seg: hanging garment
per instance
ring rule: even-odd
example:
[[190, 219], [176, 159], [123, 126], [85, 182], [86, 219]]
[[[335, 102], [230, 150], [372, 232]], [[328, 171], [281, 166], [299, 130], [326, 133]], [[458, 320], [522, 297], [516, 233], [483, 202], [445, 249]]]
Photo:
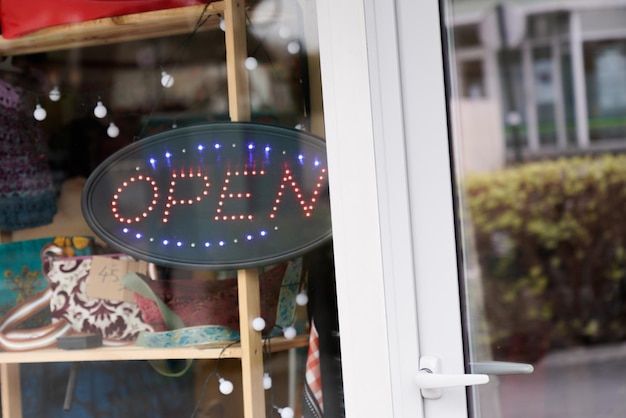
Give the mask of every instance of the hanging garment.
[[306, 256], [308, 273], [308, 288], [309, 302], [307, 306], [311, 325], [311, 329], [305, 375], [303, 407], [303, 418], [345, 418], [345, 413], [341, 367], [341, 359], [339, 330], [335, 280], [332, 245], [328, 244], [317, 249]]
[[0, 230], [11, 231], [44, 225], [51, 222], [56, 211], [56, 196], [47, 159], [47, 143], [44, 131], [35, 119], [23, 111], [22, 99], [23, 93], [21, 88], [0, 79]]

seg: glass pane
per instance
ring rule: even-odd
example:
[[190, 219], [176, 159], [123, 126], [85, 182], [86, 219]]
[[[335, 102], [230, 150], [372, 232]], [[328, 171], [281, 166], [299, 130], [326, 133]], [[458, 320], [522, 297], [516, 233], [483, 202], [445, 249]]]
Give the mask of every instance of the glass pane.
[[[625, 112], [626, 54], [624, 31], [616, 27], [613, 12], [621, 16], [619, 7], [592, 14], [597, 2], [585, 2], [585, 11], [594, 17], [593, 25], [581, 18], [578, 9], [564, 5], [556, 19], [551, 15], [549, 2], [506, 2], [514, 12], [501, 21], [505, 29], [525, 28], [523, 35], [503, 49], [501, 39], [483, 39], [483, 56], [498, 63], [498, 71], [485, 74], [485, 85], [500, 86], [500, 93], [486, 94], [481, 102], [458, 99], [466, 92], [450, 92], [451, 113], [470, 116], [450, 119], [457, 124], [452, 131], [458, 225], [457, 238], [461, 258], [460, 281], [463, 289], [467, 371], [476, 372], [500, 365], [501, 374], [493, 375], [489, 384], [469, 389], [472, 416], [488, 418], [580, 418], [622, 416], [626, 410], [624, 374], [626, 367], [626, 330], [623, 319], [626, 312], [626, 220], [622, 206], [626, 191], [626, 159], [621, 152], [626, 135], [622, 116]], [[444, 9], [452, 16], [447, 22], [461, 21], [465, 24], [489, 25], [485, 17], [497, 11], [483, 1], [443, 1]], [[521, 154], [502, 153], [504, 141], [511, 141], [511, 124], [501, 123], [513, 109], [520, 112], [519, 125], [527, 133]], [[463, 66], [447, 68], [451, 89], [465, 85], [458, 80], [467, 78]], [[463, 44], [449, 42], [449, 62], [457, 62], [466, 53]], [[457, 39], [453, 22], [446, 27], [449, 39]], [[532, 145], [550, 145], [550, 154]], [[534, 366], [534, 373], [523, 373], [525, 364]], [[482, 31], [498, 38], [502, 31]], [[589, 121], [577, 119], [587, 111]], [[495, 132], [487, 140], [484, 132]], [[595, 146], [603, 139], [604, 148]], [[517, 363], [503, 365], [494, 361]], [[579, 130], [588, 124], [588, 132]]]
[[[224, 2], [99, 2], [105, 16], [91, 16], [90, 11], [70, 9], [58, 2], [29, 7], [3, 1], [0, 76], [0, 265], [0, 322], [12, 308], [45, 288], [55, 289], [36, 325], [62, 324], [61, 329], [97, 335], [116, 347], [91, 350], [106, 353], [107, 359], [70, 364], [66, 359], [89, 354], [60, 350], [54, 338], [46, 351], [19, 352], [18, 362], [42, 359], [42, 363], [23, 364], [7, 382], [3, 371], [2, 392], [11, 394], [2, 411], [15, 411], [21, 390], [21, 409], [23, 417], [243, 417], [246, 404], [263, 400], [267, 416], [286, 415], [316, 418], [322, 408], [331, 416], [343, 415], [339, 345], [332, 245], [325, 237], [301, 253], [292, 253], [296, 244], [283, 252], [294, 257], [246, 267], [259, 268], [262, 319], [251, 324], [267, 337], [255, 353], [262, 353], [264, 378], [255, 387], [267, 386], [256, 399], [244, 399], [240, 349], [230, 347], [240, 339], [239, 297], [233, 264], [221, 265], [218, 272], [190, 265], [188, 254], [207, 242], [191, 242], [181, 265], [157, 265], [140, 271], [158, 280], [142, 282], [179, 316], [191, 335], [200, 327], [204, 352], [195, 346], [191, 355], [202, 353], [180, 377], [165, 376], [143, 358], [139, 339], [175, 345], [187, 339], [158, 333], [173, 328], [156, 303], [136, 293], [123, 301], [87, 295], [87, 272], [94, 274], [96, 254], [108, 259], [98, 278], [120, 298], [128, 296], [120, 286], [116, 260], [126, 264], [128, 254], [87, 225], [80, 202], [86, 180], [106, 159], [160, 133], [195, 129], [209, 123], [231, 121], [233, 101], [245, 102], [247, 94], [229, 95], [232, 55], [226, 46]], [[236, 210], [254, 212], [262, 200], [276, 213], [288, 203], [304, 218], [324, 197], [325, 179], [321, 174], [301, 180], [307, 184], [296, 184], [296, 170], [287, 171], [288, 164], [315, 167], [325, 174], [325, 143], [316, 137], [319, 154], [308, 153], [301, 143], [271, 151], [269, 139], [253, 153], [246, 133], [246, 144], [233, 140], [227, 144], [238, 150], [190, 162], [181, 157], [174, 165], [168, 148], [157, 157], [142, 155], [143, 169], [149, 170], [148, 162], [164, 168], [152, 179], [131, 173], [130, 180], [145, 183], [127, 194], [126, 209], [162, 198], [159, 221], [172, 223], [172, 205], [191, 207], [221, 185], [217, 206], [232, 198]], [[243, 91], [249, 90], [250, 120], [301, 135], [324, 135], [315, 3], [283, 2], [247, 0], [240, 30], [233, 36], [245, 46], [238, 63], [245, 60]], [[253, 187], [255, 174], [274, 152], [293, 157], [275, 177], [292, 189], [281, 206], [276, 200], [284, 192], [256, 187], [247, 195], [231, 191], [226, 184]], [[5, 264], [6, 242], [23, 243], [32, 238], [64, 236], [53, 241], [57, 256], [44, 271], [40, 249], [19, 255], [16, 266]], [[210, 214], [199, 210], [188, 217], [190, 235], [205, 226], [222, 209], [214, 207]], [[193, 189], [175, 186], [183, 178], [199, 187], [199, 192], [164, 202], [167, 197]], [[156, 207], [155, 203], [145, 205], [125, 222], [138, 224]], [[248, 169], [237, 179], [225, 179], [231, 163]], [[113, 214], [120, 206], [118, 196], [98, 202]], [[163, 231], [144, 221], [147, 231], [132, 231], [136, 239]], [[257, 233], [230, 238], [230, 244], [266, 236], [261, 227]], [[156, 4], [194, 4], [177, 10], [150, 10]], [[224, 177], [208, 179], [206, 168], [220, 165]], [[310, 353], [317, 361], [307, 363], [312, 319], [316, 330], [310, 340], [316, 343]], [[95, 237], [93, 245], [78, 246], [76, 236]], [[19, 208], [8, 205], [13, 198], [33, 198]], [[239, 203], [258, 192], [263, 197], [248, 205]], [[189, 362], [175, 359], [164, 362], [175, 369]], [[180, 153], [189, 156], [193, 149], [178, 142]], [[47, 363], [49, 354], [63, 356], [64, 361]], [[5, 223], [28, 216], [29, 225]], [[128, 3], [134, 3], [138, 14], [128, 17]], [[289, 343], [277, 348], [270, 336]], [[0, 363], [11, 353], [2, 345]], [[226, 238], [215, 238], [215, 246], [227, 245]], [[233, 215], [227, 222], [250, 221]], [[74, 286], [59, 290], [70, 278]], [[56, 26], [68, 22], [76, 23], [70, 28]], [[172, 237], [185, 232], [173, 227]], [[198, 155], [205, 149], [194, 143]], [[140, 171], [134, 161], [130, 171]], [[284, 230], [298, 227], [293, 221]]]
[[561, 52], [560, 60], [561, 76], [561, 88], [563, 92], [564, 108], [566, 135], [568, 145], [574, 145], [576, 142], [576, 129], [575, 106], [575, 98], [573, 84], [572, 61], [569, 43], [563, 43], [560, 48]]
[[623, 138], [626, 133], [626, 124], [623, 116], [626, 109], [626, 98], [622, 93], [626, 87], [626, 40], [613, 40], [601, 42], [586, 42], [585, 47], [585, 71], [587, 75], [587, 96], [589, 116], [590, 137], [592, 141], [612, 140]]
[[462, 96], [474, 99], [478, 99], [485, 96], [484, 74], [482, 61], [476, 60], [460, 61], [459, 68]]
[[500, 85], [502, 99], [501, 100], [504, 131], [506, 140], [506, 146], [513, 151], [516, 159], [518, 159], [524, 147], [527, 146], [528, 124], [528, 119], [526, 113], [525, 101], [527, 97], [524, 86], [521, 50], [505, 50], [498, 53], [499, 71], [500, 75], [498, 81]]
[[557, 128], [555, 114], [555, 84], [553, 69], [552, 52], [550, 47], [540, 47], [534, 49], [532, 55], [534, 71], [534, 85], [536, 108], [538, 123], [539, 139], [540, 145], [554, 145], [557, 141]]

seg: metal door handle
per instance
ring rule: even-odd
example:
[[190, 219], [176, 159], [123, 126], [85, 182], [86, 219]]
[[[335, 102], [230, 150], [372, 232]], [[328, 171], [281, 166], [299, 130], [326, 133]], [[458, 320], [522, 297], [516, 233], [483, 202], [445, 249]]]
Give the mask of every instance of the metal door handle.
[[421, 390], [422, 396], [426, 399], [437, 399], [441, 397], [443, 392], [442, 389], [447, 387], [464, 386], [469, 386], [488, 383], [490, 378], [485, 374], [445, 374], [439, 373], [441, 369], [440, 364], [440, 358], [433, 356], [424, 356], [420, 358], [420, 371], [415, 377], [416, 384]]

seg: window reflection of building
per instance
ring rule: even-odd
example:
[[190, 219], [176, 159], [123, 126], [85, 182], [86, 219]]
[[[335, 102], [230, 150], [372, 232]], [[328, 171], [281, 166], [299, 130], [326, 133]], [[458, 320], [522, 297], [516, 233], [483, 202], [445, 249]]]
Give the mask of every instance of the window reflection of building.
[[[626, 1], [621, 0], [599, 6], [591, 2], [567, 3], [510, 1], [525, 14], [526, 31], [523, 41], [506, 53], [508, 69], [504, 64], [504, 51], [485, 44], [479, 36], [481, 24], [491, 9], [485, 8], [484, 3], [476, 0], [466, 0], [453, 2], [448, 24], [453, 26], [456, 73], [459, 99], [487, 100], [499, 103], [502, 139], [512, 155], [511, 127], [506, 123], [511, 111], [516, 112], [520, 119], [518, 131], [525, 154], [532, 156], [612, 147], [619, 148], [626, 147], [626, 26]], [[512, 87], [507, 90], [506, 83], [511, 83]]]

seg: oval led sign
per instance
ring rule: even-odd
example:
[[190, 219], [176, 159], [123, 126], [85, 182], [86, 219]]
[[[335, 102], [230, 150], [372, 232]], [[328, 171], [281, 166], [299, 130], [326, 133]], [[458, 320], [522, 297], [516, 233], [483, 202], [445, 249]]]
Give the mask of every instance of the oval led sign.
[[133, 143], [109, 157], [90, 176], [83, 191], [82, 206], [86, 220], [95, 233], [114, 248], [140, 259], [171, 267], [213, 269], [237, 269], [270, 264], [299, 256], [330, 238], [331, 228], [325, 145], [321, 139], [301, 131], [269, 125], [243, 122], [226, 122], [180, 128], [155, 135]]

